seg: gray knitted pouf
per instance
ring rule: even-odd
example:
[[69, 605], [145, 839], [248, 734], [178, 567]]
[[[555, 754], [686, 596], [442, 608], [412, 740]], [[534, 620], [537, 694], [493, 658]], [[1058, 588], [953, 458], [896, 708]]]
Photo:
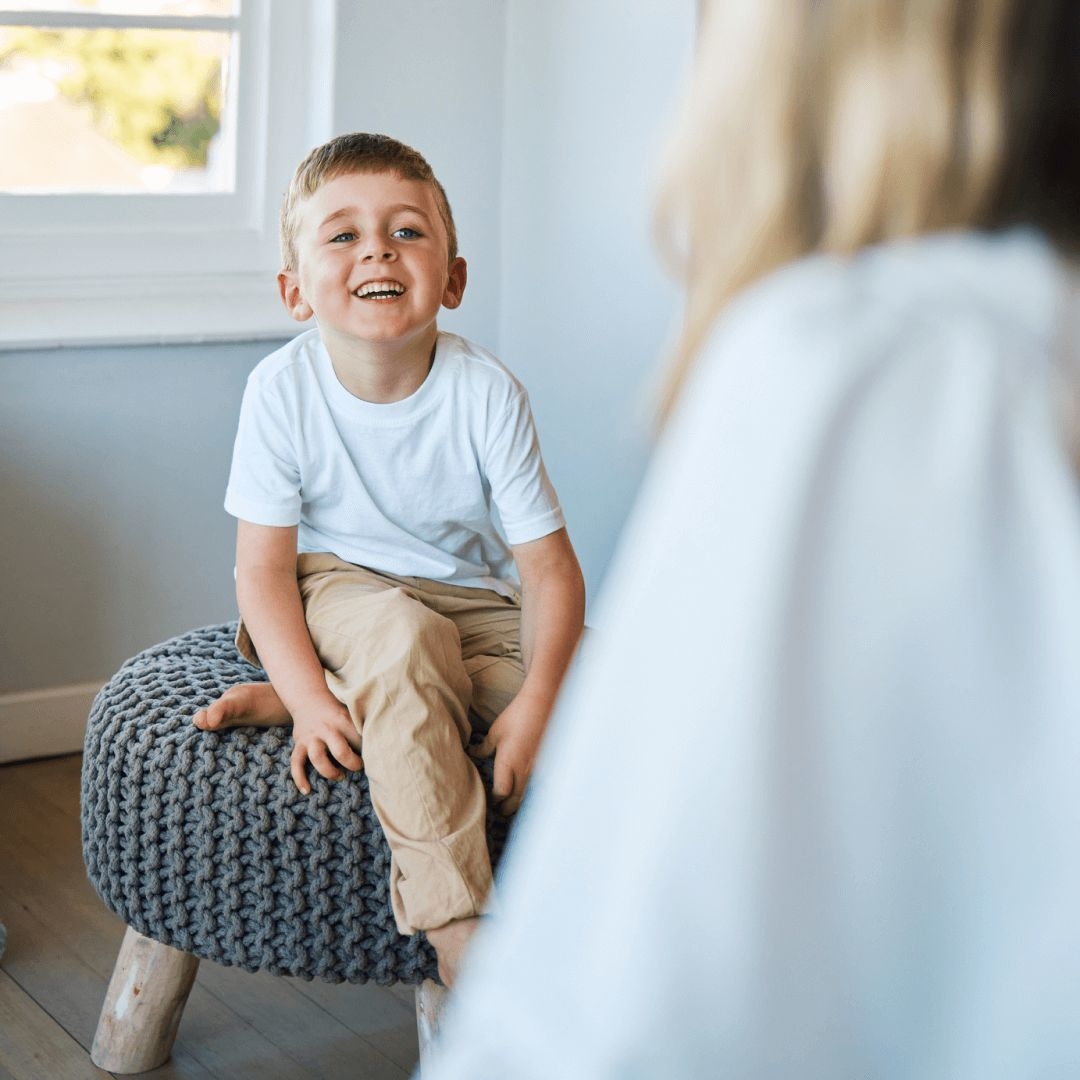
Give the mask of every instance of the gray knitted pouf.
[[[89, 718], [82, 775], [83, 852], [89, 878], [107, 906], [141, 934], [201, 958], [232, 966], [336, 982], [417, 983], [437, 976], [434, 952], [421, 934], [403, 938], [396, 929], [389, 901], [389, 849], [369, 801], [367, 779], [362, 772], [331, 783], [311, 771], [313, 794], [300, 796], [289, 774], [290, 728], [238, 728], [219, 733], [203, 733], [191, 724], [192, 715], [233, 685], [266, 677], [243, 660], [233, 646], [234, 623], [196, 630], [147, 650], [125, 663], [98, 695]], [[508, 826], [498, 814], [489, 812], [488, 829], [493, 858], [500, 854]], [[481, 774], [490, 791], [491, 763], [479, 762]]]

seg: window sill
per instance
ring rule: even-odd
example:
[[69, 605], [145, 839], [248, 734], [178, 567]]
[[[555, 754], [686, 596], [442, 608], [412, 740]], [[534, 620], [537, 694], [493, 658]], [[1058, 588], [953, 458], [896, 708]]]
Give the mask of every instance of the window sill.
[[0, 351], [48, 348], [290, 338], [302, 329], [283, 309], [272, 274], [246, 274], [177, 276], [166, 279], [119, 277], [64, 282], [36, 283], [33, 295], [20, 295], [9, 287], [0, 305]]

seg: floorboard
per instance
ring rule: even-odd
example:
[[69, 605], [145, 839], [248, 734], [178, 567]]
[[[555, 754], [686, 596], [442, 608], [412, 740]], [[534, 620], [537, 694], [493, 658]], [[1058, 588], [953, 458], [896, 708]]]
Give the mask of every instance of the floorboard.
[[[8, 927], [8, 948], [0, 964], [0, 1029], [15, 1033], [0, 1037], [0, 1080], [48, 1080], [109, 1075], [91, 1066], [88, 1051], [125, 924], [104, 906], [87, 879], [82, 862], [78, 804], [81, 761], [78, 755], [0, 767], [0, 917]], [[310, 983], [203, 962], [183, 1017], [172, 1058], [165, 1066], [143, 1075], [158, 1080], [205, 1080], [257, 1076], [259, 1080], [295, 1080], [306, 1077], [349, 1080], [407, 1080], [419, 1056], [411, 989]]]
[[390, 1060], [407, 1072], [415, 1066], [419, 1054], [414, 993], [413, 988], [408, 988], [409, 997], [407, 1004], [385, 988], [368, 984], [343, 987], [316, 981], [308, 982], [296, 979], [291, 981], [299, 992], [310, 998], [356, 1034], [361, 1036]]
[[0, 969], [0, 1065], [15, 1080], [75, 1080], [110, 1076], [93, 1066], [80, 1044], [4, 971]]

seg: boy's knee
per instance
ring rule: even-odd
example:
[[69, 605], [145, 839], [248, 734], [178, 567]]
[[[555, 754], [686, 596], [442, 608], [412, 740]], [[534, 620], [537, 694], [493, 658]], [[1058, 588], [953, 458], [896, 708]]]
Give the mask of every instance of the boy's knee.
[[425, 655], [444, 656], [461, 664], [460, 638], [453, 622], [432, 611], [400, 587], [362, 596], [362, 603], [350, 604], [346, 597], [331, 611], [307, 612], [309, 629], [324, 659], [324, 665], [333, 669], [358, 663], [362, 669], [371, 664], [380, 670], [398, 663], [405, 664]]
[[354, 643], [355, 670], [364, 671], [364, 682], [375, 684], [377, 697], [387, 696], [399, 702], [419, 696], [436, 712], [450, 711], [459, 727], [464, 722], [472, 693], [472, 685], [461, 654], [460, 638], [455, 624], [412, 598], [404, 590], [394, 589], [381, 596], [377, 611], [369, 612], [374, 621], [366, 640]]
[[389, 649], [398, 654], [402, 665], [409, 668], [435, 665], [456, 671], [464, 671], [459, 632], [451, 620], [433, 611], [400, 589], [393, 589], [386, 594], [385, 609], [377, 631]]
[[[402, 589], [391, 589], [369, 599], [350, 626], [321, 639], [319, 647], [331, 691], [348, 707], [365, 739], [365, 761], [371, 749], [369, 738], [384, 738], [383, 719], [404, 739], [433, 721], [441, 725], [448, 717], [463, 739], [468, 737], [467, 711], [472, 695], [472, 686], [461, 655], [460, 638], [454, 622], [430, 610]], [[378, 731], [371, 728], [376, 718]]]

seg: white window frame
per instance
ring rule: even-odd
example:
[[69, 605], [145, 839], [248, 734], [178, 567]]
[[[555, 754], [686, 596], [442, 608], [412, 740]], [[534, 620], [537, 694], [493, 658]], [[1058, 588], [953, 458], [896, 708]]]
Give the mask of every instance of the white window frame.
[[[236, 27], [239, 37], [236, 191], [227, 194], [51, 195], [0, 194], [0, 349], [288, 337], [299, 329], [280, 304], [275, 278], [278, 267], [277, 220], [281, 196], [296, 165], [309, 149], [329, 137], [332, 118], [335, 0], [244, 0]], [[10, 13], [2, 12], [0, 22], [15, 22]], [[154, 25], [154, 19], [141, 19], [139, 25]], [[113, 25], [132, 25], [117, 17]]]

